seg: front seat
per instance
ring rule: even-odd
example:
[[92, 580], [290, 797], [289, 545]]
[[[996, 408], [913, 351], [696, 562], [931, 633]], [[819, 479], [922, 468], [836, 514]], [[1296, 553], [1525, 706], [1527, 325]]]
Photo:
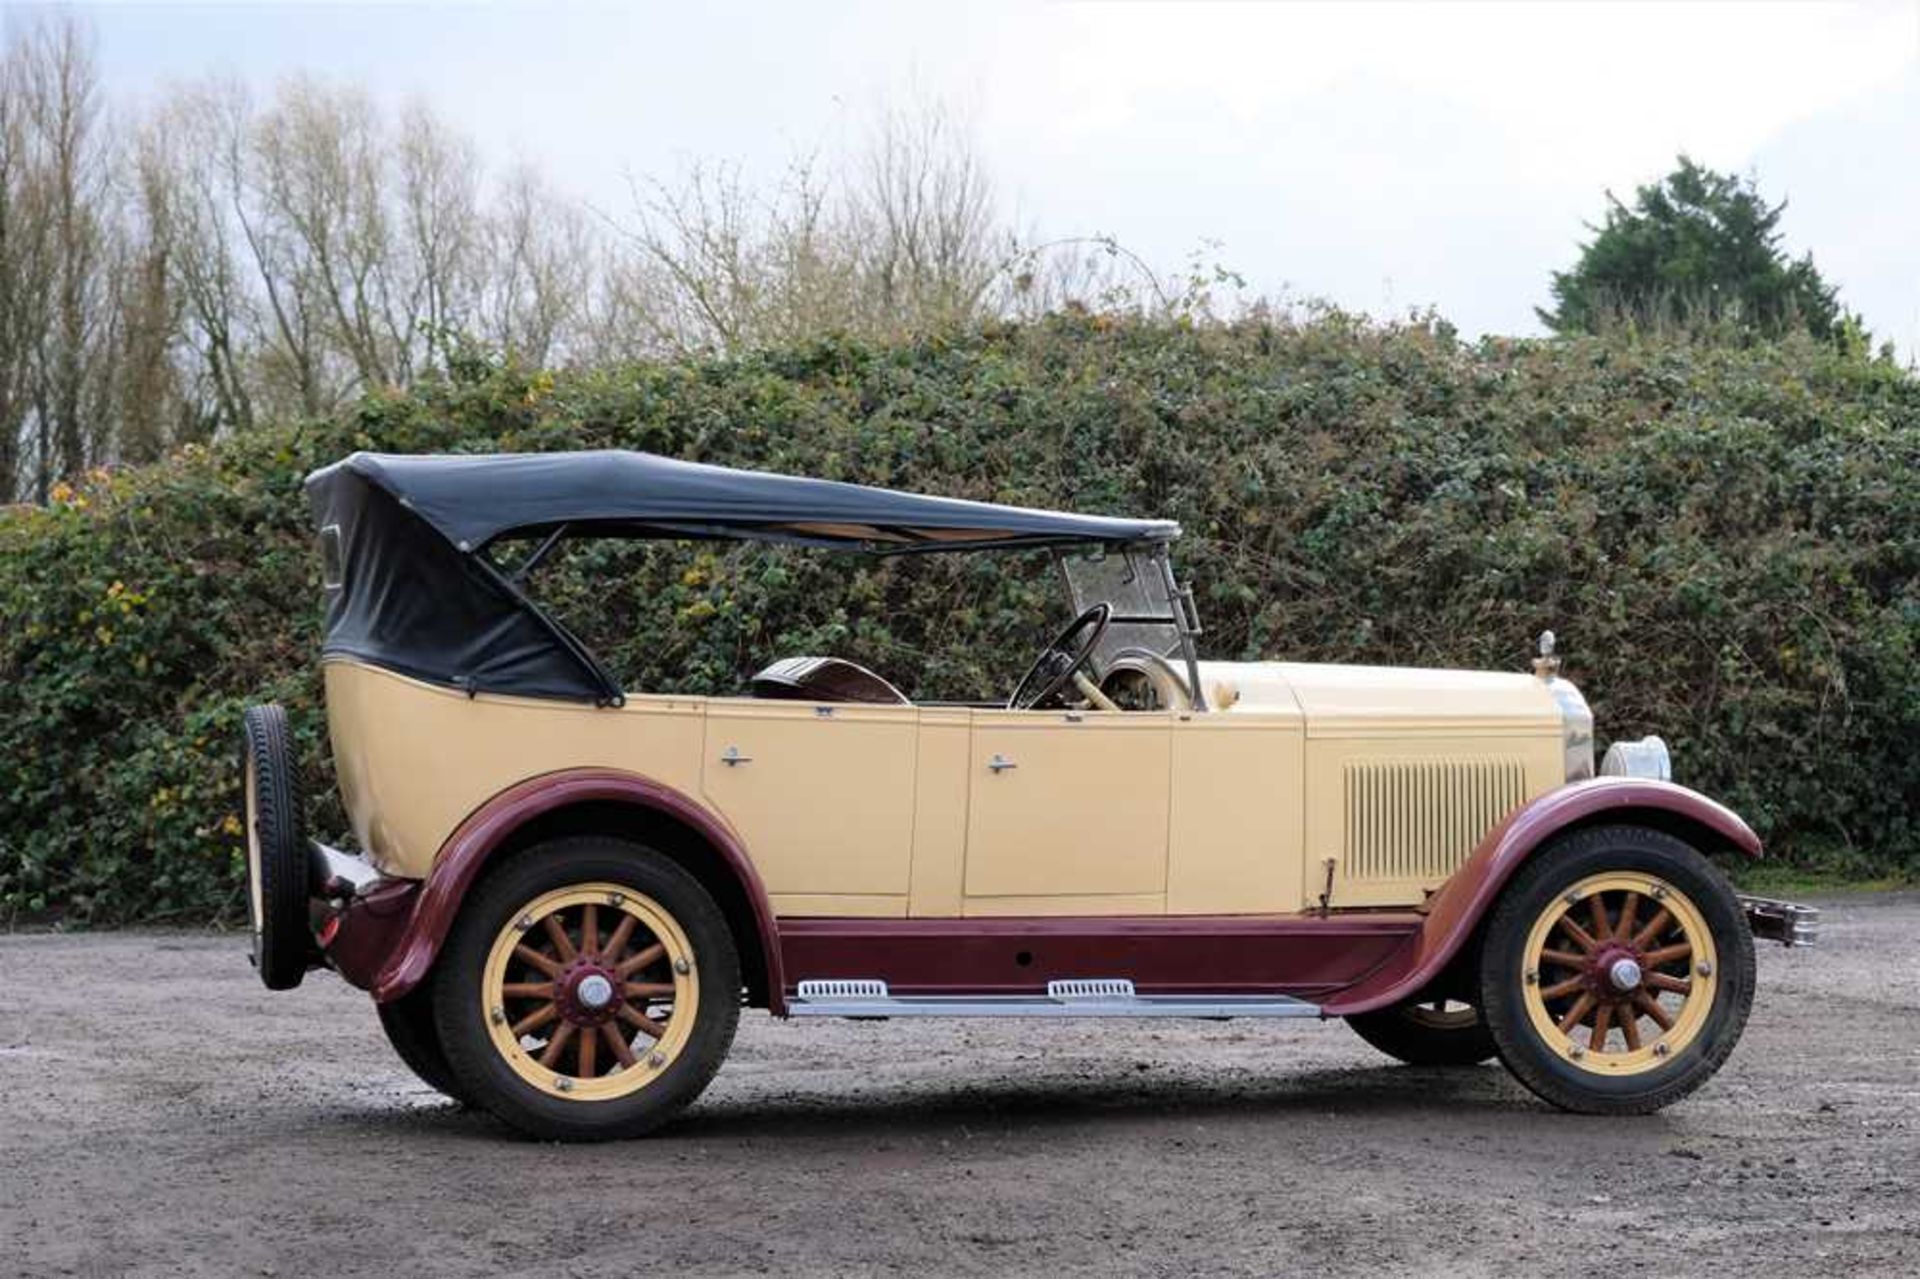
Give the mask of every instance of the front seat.
[[910, 705], [909, 699], [886, 679], [856, 663], [833, 657], [817, 656], [797, 656], [776, 661], [753, 676], [751, 686], [754, 698], [805, 701], [819, 703], [846, 703]]

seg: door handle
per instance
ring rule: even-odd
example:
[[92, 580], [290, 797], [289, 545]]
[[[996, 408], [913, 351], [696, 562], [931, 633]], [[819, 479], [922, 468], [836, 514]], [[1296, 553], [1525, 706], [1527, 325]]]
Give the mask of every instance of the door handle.
[[752, 757], [740, 753], [737, 747], [730, 745], [721, 753], [720, 759], [723, 764], [730, 766], [751, 762]]
[[998, 774], [1018, 767], [1016, 762], [996, 752], [989, 761], [987, 766], [993, 773]]

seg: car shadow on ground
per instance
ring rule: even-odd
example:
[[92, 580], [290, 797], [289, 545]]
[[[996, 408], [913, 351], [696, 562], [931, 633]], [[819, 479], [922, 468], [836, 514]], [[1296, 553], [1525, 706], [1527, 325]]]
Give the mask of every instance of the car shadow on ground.
[[766, 1098], [718, 1098], [696, 1107], [660, 1134], [663, 1139], [705, 1140], [738, 1136], [865, 1137], [918, 1132], [931, 1135], [973, 1127], [1102, 1127], [1177, 1117], [1198, 1120], [1229, 1117], [1250, 1122], [1305, 1113], [1335, 1117], [1386, 1116], [1413, 1113], [1459, 1113], [1536, 1105], [1496, 1068], [1450, 1072], [1386, 1067], [1374, 1069], [1328, 1069], [1270, 1078], [1205, 1079], [1138, 1074], [1024, 1081], [1012, 1079], [950, 1087], [905, 1084], [898, 1093], [806, 1094]]
[[[1267, 1078], [1206, 1079], [1117, 1073], [1070, 1079], [999, 1079], [990, 1083], [946, 1086], [903, 1079], [898, 1091], [789, 1092], [776, 1096], [709, 1096], [650, 1139], [661, 1142], [759, 1140], [833, 1141], [941, 1137], [1016, 1127], [1093, 1130], [1176, 1119], [1249, 1123], [1306, 1116], [1338, 1122], [1420, 1116], [1438, 1132], [1484, 1127], [1491, 1120], [1555, 1121], [1585, 1126], [1599, 1121], [1560, 1113], [1531, 1097], [1497, 1066], [1440, 1070], [1384, 1065], [1377, 1068], [1323, 1069]], [[305, 1113], [305, 1122], [387, 1131], [406, 1130], [461, 1140], [514, 1141], [515, 1134], [483, 1113], [434, 1098], [389, 1096]], [[1651, 1116], [1645, 1123], [1664, 1136], [1665, 1121]]]

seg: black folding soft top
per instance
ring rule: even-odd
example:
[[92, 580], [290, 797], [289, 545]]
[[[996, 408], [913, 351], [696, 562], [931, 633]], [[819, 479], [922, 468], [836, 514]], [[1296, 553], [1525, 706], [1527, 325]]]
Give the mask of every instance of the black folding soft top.
[[409, 674], [469, 690], [612, 702], [620, 700], [619, 686], [577, 639], [525, 597], [517, 583], [480, 552], [501, 539], [526, 535], [751, 539], [886, 552], [1168, 542], [1180, 532], [1174, 522], [1087, 516], [922, 495], [807, 478], [728, 469], [633, 452], [605, 451], [461, 456], [358, 453], [310, 475], [305, 483], [321, 530], [328, 588], [326, 652], [356, 656]]
[[310, 478], [309, 485], [326, 485], [342, 469], [388, 492], [456, 545], [477, 549], [504, 535], [568, 525], [590, 526], [596, 535], [742, 537], [901, 549], [913, 545], [1004, 546], [1172, 540], [1180, 531], [1173, 522], [1106, 518], [982, 503], [801, 477], [730, 469], [627, 451], [600, 450], [563, 453], [466, 456], [356, 454]]

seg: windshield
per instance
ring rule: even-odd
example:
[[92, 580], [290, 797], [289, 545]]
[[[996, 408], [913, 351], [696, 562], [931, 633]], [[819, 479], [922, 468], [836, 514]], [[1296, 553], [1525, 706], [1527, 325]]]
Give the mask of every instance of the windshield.
[[1178, 615], [1179, 602], [1169, 598], [1170, 576], [1164, 564], [1142, 547], [1102, 548], [1060, 556], [1075, 614], [1103, 601], [1111, 606], [1115, 615], [1093, 654], [1093, 667], [1103, 674], [1112, 667], [1114, 659], [1129, 650], [1144, 650], [1177, 663], [1185, 661]]

